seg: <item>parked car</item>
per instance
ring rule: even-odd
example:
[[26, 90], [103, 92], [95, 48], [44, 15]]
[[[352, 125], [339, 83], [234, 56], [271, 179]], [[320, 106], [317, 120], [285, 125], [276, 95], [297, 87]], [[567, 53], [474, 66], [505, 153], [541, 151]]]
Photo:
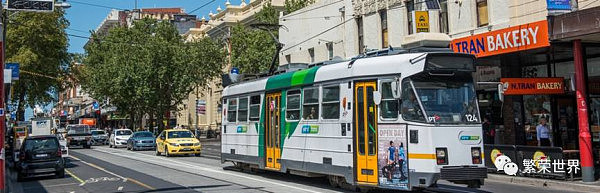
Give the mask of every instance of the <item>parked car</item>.
[[156, 156], [161, 155], [161, 153], [168, 157], [172, 155], [185, 155], [194, 154], [200, 157], [202, 149], [200, 141], [196, 139], [192, 132], [188, 130], [182, 129], [172, 129], [163, 131], [156, 139]]
[[91, 131], [92, 135], [92, 144], [95, 145], [104, 145], [108, 144], [108, 137], [107, 133], [103, 130], [93, 130]]
[[139, 150], [145, 150], [152, 149], [152, 150], [156, 148], [156, 143], [154, 135], [151, 132], [147, 131], [140, 131], [133, 133], [133, 135], [128, 139], [127, 144], [127, 149], [130, 150], [134, 151]]
[[43, 174], [55, 174], [56, 177], [63, 178], [65, 171], [65, 163], [60, 146], [59, 141], [55, 135], [41, 135], [37, 136], [31, 136], [26, 138], [20, 149], [19, 158], [17, 165], [17, 180], [20, 181], [28, 177]]
[[126, 147], [127, 145], [127, 141], [133, 133], [132, 130], [128, 129], [117, 129], [112, 132], [110, 137], [109, 140], [109, 147], [114, 148], [122, 147]]

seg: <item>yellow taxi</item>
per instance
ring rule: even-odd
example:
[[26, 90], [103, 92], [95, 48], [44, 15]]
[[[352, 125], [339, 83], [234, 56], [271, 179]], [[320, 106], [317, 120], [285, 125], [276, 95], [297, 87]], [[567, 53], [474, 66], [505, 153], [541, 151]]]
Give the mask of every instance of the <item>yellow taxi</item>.
[[200, 156], [202, 150], [200, 141], [194, 137], [193, 133], [188, 130], [184, 129], [168, 129], [170, 130], [165, 130], [157, 137], [156, 142], [156, 155], [158, 156], [164, 153], [164, 155], [168, 157], [174, 155], [189, 155], [193, 154], [197, 156]]

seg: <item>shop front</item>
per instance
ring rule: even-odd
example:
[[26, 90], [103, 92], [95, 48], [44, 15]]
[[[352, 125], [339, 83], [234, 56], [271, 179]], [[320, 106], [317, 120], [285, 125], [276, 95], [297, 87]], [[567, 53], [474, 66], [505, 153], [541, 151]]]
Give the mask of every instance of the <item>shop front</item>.
[[474, 74], [482, 119], [488, 119], [488, 127], [492, 129], [484, 132], [484, 138], [488, 138], [485, 143], [497, 145], [507, 145], [513, 148], [517, 146], [522, 148], [541, 146], [537, 128], [544, 119], [549, 130], [550, 142], [546, 147], [553, 147], [554, 151], [559, 148], [563, 153], [562, 158], [580, 158], [580, 130], [578, 106], [577, 93], [582, 93], [577, 89], [576, 52], [582, 55], [583, 78], [581, 84], [585, 85], [587, 92], [583, 92], [587, 102], [587, 111], [586, 115], [592, 137], [592, 150], [594, 163], [598, 169], [600, 156], [600, 45], [593, 42], [600, 42], [600, 34], [595, 41], [582, 41], [579, 52], [575, 48], [574, 39], [560, 39], [554, 38], [553, 27], [555, 22], [554, 18], [461, 38], [454, 39], [450, 46], [455, 52], [470, 53], [477, 56], [477, 68]]

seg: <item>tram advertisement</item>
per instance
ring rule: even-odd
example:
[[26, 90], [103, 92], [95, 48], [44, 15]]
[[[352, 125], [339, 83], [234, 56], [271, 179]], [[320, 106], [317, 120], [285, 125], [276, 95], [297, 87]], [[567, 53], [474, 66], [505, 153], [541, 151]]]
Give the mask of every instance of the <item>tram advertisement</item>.
[[391, 188], [409, 190], [407, 154], [407, 137], [406, 126], [394, 125], [378, 125], [378, 167], [379, 171], [378, 173], [379, 185]]

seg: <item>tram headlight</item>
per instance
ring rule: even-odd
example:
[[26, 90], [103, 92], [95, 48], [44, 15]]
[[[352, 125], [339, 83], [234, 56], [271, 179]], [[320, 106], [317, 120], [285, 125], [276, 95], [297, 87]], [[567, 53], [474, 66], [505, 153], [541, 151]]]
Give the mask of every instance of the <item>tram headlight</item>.
[[472, 147], [471, 149], [472, 163], [475, 164], [481, 164], [482, 161], [481, 156], [481, 148], [479, 147]]
[[447, 148], [436, 148], [436, 161], [438, 165], [447, 165], [448, 163], [448, 155]]

